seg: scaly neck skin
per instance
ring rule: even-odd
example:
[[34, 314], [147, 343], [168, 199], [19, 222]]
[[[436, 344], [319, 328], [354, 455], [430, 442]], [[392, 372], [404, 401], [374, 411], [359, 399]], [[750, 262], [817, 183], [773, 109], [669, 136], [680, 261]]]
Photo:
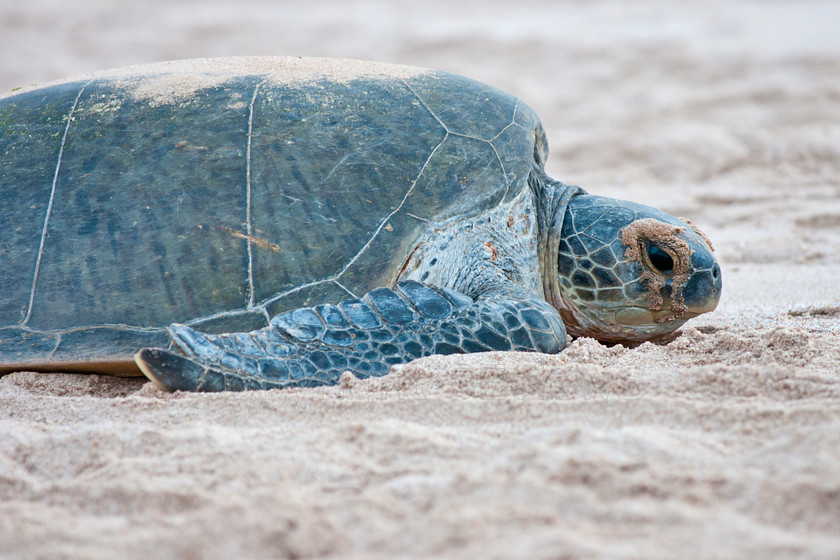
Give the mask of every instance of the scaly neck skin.
[[538, 211], [539, 246], [538, 250], [539, 260], [539, 270], [541, 274], [541, 295], [559, 311], [565, 320], [573, 319], [565, 311], [565, 300], [558, 279], [557, 265], [558, 259], [558, 249], [568, 205], [575, 196], [589, 194], [583, 188], [565, 184], [546, 175], [541, 166], [534, 169], [529, 179], [530, 189], [534, 194]]
[[508, 204], [471, 218], [435, 227], [433, 234], [418, 244], [395, 281], [414, 280], [427, 284], [450, 288], [475, 298], [490, 292], [523, 290], [543, 298], [539, 251], [540, 242], [539, 219], [534, 193], [525, 188], [522, 193]]

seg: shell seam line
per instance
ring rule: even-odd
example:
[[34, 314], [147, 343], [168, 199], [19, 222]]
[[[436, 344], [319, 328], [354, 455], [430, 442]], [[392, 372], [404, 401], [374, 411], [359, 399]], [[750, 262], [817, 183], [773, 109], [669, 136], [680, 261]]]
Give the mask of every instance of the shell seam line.
[[52, 361], [62, 341], [62, 333], [56, 333], [55, 342], [54, 346], [47, 359], [48, 361]]
[[56, 188], [67, 138], [71, 124], [81, 96], [85, 89], [91, 82], [89, 80], [81, 87], [67, 116], [67, 121], [60, 146], [51, 187], [50, 195], [45, 215], [35, 267], [27, 311], [20, 325], [26, 326], [31, 317], [34, 304], [34, 300], [49, 224], [51, 214], [54, 203]]
[[520, 100], [517, 97], [510, 123], [489, 140], [468, 134], [451, 131], [438, 115], [434, 112], [422, 98], [408, 83], [404, 78], [399, 78], [403, 84], [415, 97], [418, 101], [429, 113], [444, 129], [446, 133], [444, 140], [450, 135], [471, 139], [487, 143], [493, 151], [499, 164], [505, 179], [506, 190], [503, 199], [506, 198], [510, 188], [510, 181], [507, 175], [505, 167], [493, 142], [498, 137], [508, 128], [515, 123], [516, 113], [518, 109]]
[[434, 148], [429, 155], [398, 206], [383, 219], [375, 231], [357, 254], [346, 263], [334, 277], [333, 280], [340, 278], [346, 271], [367, 249], [392, 217], [400, 211], [415, 188], [416, 185], [422, 176], [427, 166], [437, 151], [449, 136], [449, 132], [447, 132], [444, 137]]
[[[246, 232], [249, 237], [253, 237], [253, 232], [251, 211], [252, 207], [251, 170], [251, 160], [254, 107], [260, 87], [268, 80], [264, 79], [255, 86], [254, 91], [249, 106], [246, 153]], [[246, 246], [248, 261], [248, 295], [247, 308], [250, 309], [254, 307], [255, 290], [253, 268], [253, 251], [250, 242], [246, 242]]]
[[331, 277], [329, 278], [317, 280], [291, 288], [283, 292], [274, 295], [251, 308], [223, 311], [189, 320], [184, 323], [189, 326], [199, 324], [206, 321], [229, 317], [234, 317], [255, 311], [262, 313], [269, 322], [271, 318], [266, 309], [267, 306], [282, 298], [305, 289], [316, 285], [331, 282], [336, 283], [338, 282]]
[[510, 180], [503, 162], [495, 146], [492, 142], [488, 142], [492, 149], [497, 159], [498, 164], [499, 164], [505, 181], [505, 185], [506, 189], [502, 198], [503, 202], [507, 197], [510, 190]]
[[431, 115], [440, 125], [446, 131], [447, 135], [450, 133], [450, 130], [438, 116], [428, 105], [421, 97], [408, 83], [404, 78], [398, 78], [403, 84], [414, 96]]
[[520, 98], [516, 98], [516, 101], [514, 105], [513, 113], [511, 117], [511, 122], [499, 131], [494, 137], [489, 140], [491, 143], [504, 133], [506, 130], [512, 126], [518, 126], [522, 129], [527, 131], [527, 129], [516, 123], [516, 116], [521, 100]]
[[493, 137], [489, 140], [486, 140], [491, 143], [492, 143], [497, 139], [505, 132], [510, 128], [514, 126], [517, 126], [515, 122], [511, 122], [503, 128]]
[[355, 298], [359, 298], [359, 296], [340, 282], [337, 280], [332, 281], [341, 289], [348, 293], [351, 297]]
[[166, 327], [140, 327], [116, 323], [110, 324], [81, 325], [58, 329], [41, 329], [18, 325], [11, 325], [0, 328], [0, 332], [19, 330], [27, 333], [51, 336], [58, 336], [64, 334], [70, 334], [76, 332], [92, 330], [104, 330], [108, 329], [126, 332], [148, 333], [152, 334], [165, 332]]

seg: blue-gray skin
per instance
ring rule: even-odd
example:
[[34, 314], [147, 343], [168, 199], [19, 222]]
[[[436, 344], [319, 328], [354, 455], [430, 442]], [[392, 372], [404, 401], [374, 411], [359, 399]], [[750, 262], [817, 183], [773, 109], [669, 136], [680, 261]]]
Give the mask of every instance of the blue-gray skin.
[[143, 372], [163, 389], [194, 391], [250, 390], [334, 384], [346, 370], [360, 377], [387, 374], [391, 365], [434, 354], [516, 350], [555, 353], [565, 348], [567, 331], [574, 336], [593, 336], [607, 342], [633, 343], [665, 337], [685, 321], [715, 308], [721, 292], [721, 273], [707, 238], [688, 222], [644, 205], [586, 194], [582, 189], [561, 185], [537, 173], [529, 189], [507, 206], [442, 229], [418, 245], [404, 265], [395, 287], [375, 289], [362, 298], [286, 312], [273, 318], [268, 327], [247, 333], [206, 335], [184, 325], [171, 325], [169, 333], [180, 353], [159, 349], [144, 349], [135, 356]]
[[[720, 274], [707, 241], [690, 224], [650, 208], [593, 196], [547, 177], [543, 170], [548, 148], [538, 118], [521, 100], [493, 88], [453, 74], [353, 62], [263, 58], [259, 70], [243, 71], [250, 61], [202, 61], [187, 75], [164, 65], [143, 67], [130, 76], [101, 75], [0, 98], [0, 212], [8, 225], [0, 231], [0, 372], [23, 369], [47, 371], [126, 371], [138, 367], [164, 389], [209, 390], [334, 384], [346, 369], [361, 377], [386, 374], [391, 365], [429, 354], [494, 350], [561, 351], [568, 334], [629, 343], [665, 337], [694, 315], [713, 309], [720, 295]], [[363, 69], [355, 78], [322, 70], [348, 65]], [[194, 85], [187, 96], [168, 95], [173, 85]], [[310, 74], [302, 80], [281, 78], [287, 68]]]

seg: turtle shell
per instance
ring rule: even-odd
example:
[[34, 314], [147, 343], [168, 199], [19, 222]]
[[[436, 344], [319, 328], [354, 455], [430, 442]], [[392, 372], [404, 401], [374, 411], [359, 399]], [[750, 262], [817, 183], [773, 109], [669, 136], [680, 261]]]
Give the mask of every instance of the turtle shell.
[[0, 100], [0, 278], [0, 368], [91, 369], [129, 364], [138, 347], [168, 345], [165, 326], [182, 321], [209, 332], [247, 331], [265, 326], [270, 316], [292, 308], [339, 301], [391, 283], [417, 242], [439, 224], [473, 215], [511, 200], [525, 188], [530, 172], [544, 160], [542, 129], [534, 112], [514, 96], [464, 77], [438, 71], [335, 59], [249, 58], [185, 61], [109, 71], [16, 93]]

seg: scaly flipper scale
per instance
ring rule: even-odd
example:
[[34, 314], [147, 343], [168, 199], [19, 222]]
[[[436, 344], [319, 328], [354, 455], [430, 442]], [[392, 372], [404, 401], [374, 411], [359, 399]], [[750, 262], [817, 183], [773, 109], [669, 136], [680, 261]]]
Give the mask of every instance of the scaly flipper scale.
[[248, 333], [213, 335], [200, 333], [184, 325], [170, 326], [170, 336], [185, 356], [163, 349], [143, 349], [136, 356], [136, 361], [145, 374], [164, 390], [208, 391], [251, 390], [336, 384], [344, 371], [350, 371], [360, 378], [385, 375], [392, 365], [429, 355], [504, 350], [536, 351], [555, 354], [566, 346], [565, 329], [557, 311], [543, 300], [509, 285], [473, 298], [445, 288], [429, 287], [414, 280], [398, 283], [395, 289], [381, 288], [371, 291], [361, 299], [350, 299], [339, 304], [297, 309], [276, 316], [268, 327]]

